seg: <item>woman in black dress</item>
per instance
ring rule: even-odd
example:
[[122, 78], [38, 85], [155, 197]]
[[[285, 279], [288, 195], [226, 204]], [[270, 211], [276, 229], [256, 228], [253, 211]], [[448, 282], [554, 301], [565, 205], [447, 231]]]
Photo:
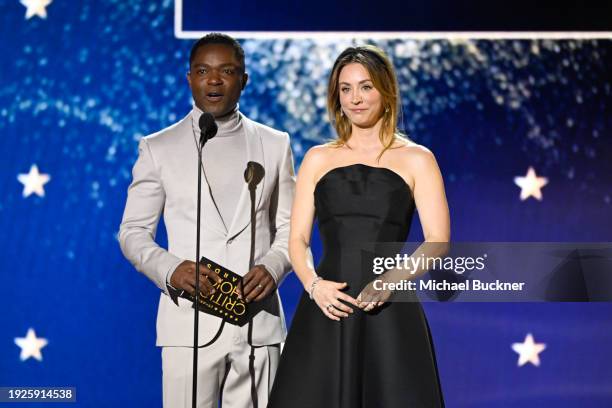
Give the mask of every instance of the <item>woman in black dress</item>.
[[[434, 156], [429, 150], [408, 140], [397, 131], [397, 119], [400, 100], [395, 72], [387, 56], [377, 47], [363, 46], [346, 49], [335, 62], [328, 85], [328, 111], [338, 136], [334, 142], [310, 149], [304, 158], [299, 172], [292, 214], [289, 248], [292, 264], [305, 289], [296, 311], [280, 362], [268, 407], [277, 408], [431, 408], [444, 406], [428, 325], [420, 304], [416, 302], [391, 302], [386, 298], [375, 301], [365, 295], [376, 275], [362, 267], [361, 250], [366, 242], [404, 242], [407, 238], [415, 206], [418, 211], [426, 242], [448, 242], [450, 237], [449, 215], [442, 178]], [[314, 217], [318, 220], [324, 256], [315, 271], [308, 261], [308, 250]]]

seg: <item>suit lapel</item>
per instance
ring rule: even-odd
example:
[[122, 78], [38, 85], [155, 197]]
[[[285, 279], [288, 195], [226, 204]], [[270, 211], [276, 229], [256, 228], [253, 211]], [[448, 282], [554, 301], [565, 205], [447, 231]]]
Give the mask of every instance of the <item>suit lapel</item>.
[[[202, 224], [205, 229], [213, 230], [222, 235], [225, 236], [228, 230], [219, 210], [206, 175], [205, 166], [203, 162], [200, 170], [202, 173]], [[190, 133], [192, 134], [194, 143], [196, 164], [197, 166], [197, 157], [198, 141], [196, 137], [197, 133], [195, 122], [192, 116], [189, 126]]]
[[216, 212], [217, 218], [220, 223], [219, 227], [221, 227], [224, 235], [227, 234], [228, 229], [222, 216], [214, 197], [212, 190], [208, 181], [205, 170], [203, 165], [201, 170], [203, 174], [203, 184], [202, 188], [208, 190], [208, 196], [210, 199], [210, 204], [204, 207], [211, 212], [212, 208]]
[[[228, 236], [231, 239], [243, 231], [247, 227], [250, 222], [250, 198], [247, 183], [243, 182], [241, 192], [236, 211], [229, 227]], [[246, 150], [247, 162], [252, 161], [260, 163], [265, 169], [263, 148], [261, 136], [251, 121], [241, 114], [246, 140]], [[257, 208], [261, 200], [266, 178], [264, 174], [264, 177], [258, 185], [256, 189], [255, 204], [255, 208]], [[244, 163], [245, 170], [247, 163]]]

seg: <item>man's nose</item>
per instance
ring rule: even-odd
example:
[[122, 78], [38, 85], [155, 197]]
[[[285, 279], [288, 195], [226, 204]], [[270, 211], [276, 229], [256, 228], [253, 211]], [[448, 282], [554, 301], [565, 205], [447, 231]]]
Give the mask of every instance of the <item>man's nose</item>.
[[222, 84], [222, 80], [220, 75], [219, 74], [216, 70], [212, 70], [209, 74], [207, 79], [207, 83], [213, 85], [215, 85]]

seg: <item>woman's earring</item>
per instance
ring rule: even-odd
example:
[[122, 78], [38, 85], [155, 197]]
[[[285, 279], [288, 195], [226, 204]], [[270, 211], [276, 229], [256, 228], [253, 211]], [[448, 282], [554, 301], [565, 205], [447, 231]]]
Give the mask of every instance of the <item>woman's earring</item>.
[[344, 113], [342, 109], [340, 111], [340, 116], [343, 117], [344, 115]]
[[385, 109], [385, 113], [388, 113], [389, 111], [389, 107], [386, 107]]

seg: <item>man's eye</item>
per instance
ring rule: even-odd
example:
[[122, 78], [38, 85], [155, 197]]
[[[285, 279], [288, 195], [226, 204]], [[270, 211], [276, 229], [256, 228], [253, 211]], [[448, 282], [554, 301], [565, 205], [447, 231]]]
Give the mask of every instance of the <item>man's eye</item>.
[[234, 74], [235, 70], [230, 68], [226, 68], [222, 71], [226, 74], [230, 75]]
[[198, 74], [203, 75], [207, 73], [207, 70], [203, 68], [199, 69], [197, 71]]

